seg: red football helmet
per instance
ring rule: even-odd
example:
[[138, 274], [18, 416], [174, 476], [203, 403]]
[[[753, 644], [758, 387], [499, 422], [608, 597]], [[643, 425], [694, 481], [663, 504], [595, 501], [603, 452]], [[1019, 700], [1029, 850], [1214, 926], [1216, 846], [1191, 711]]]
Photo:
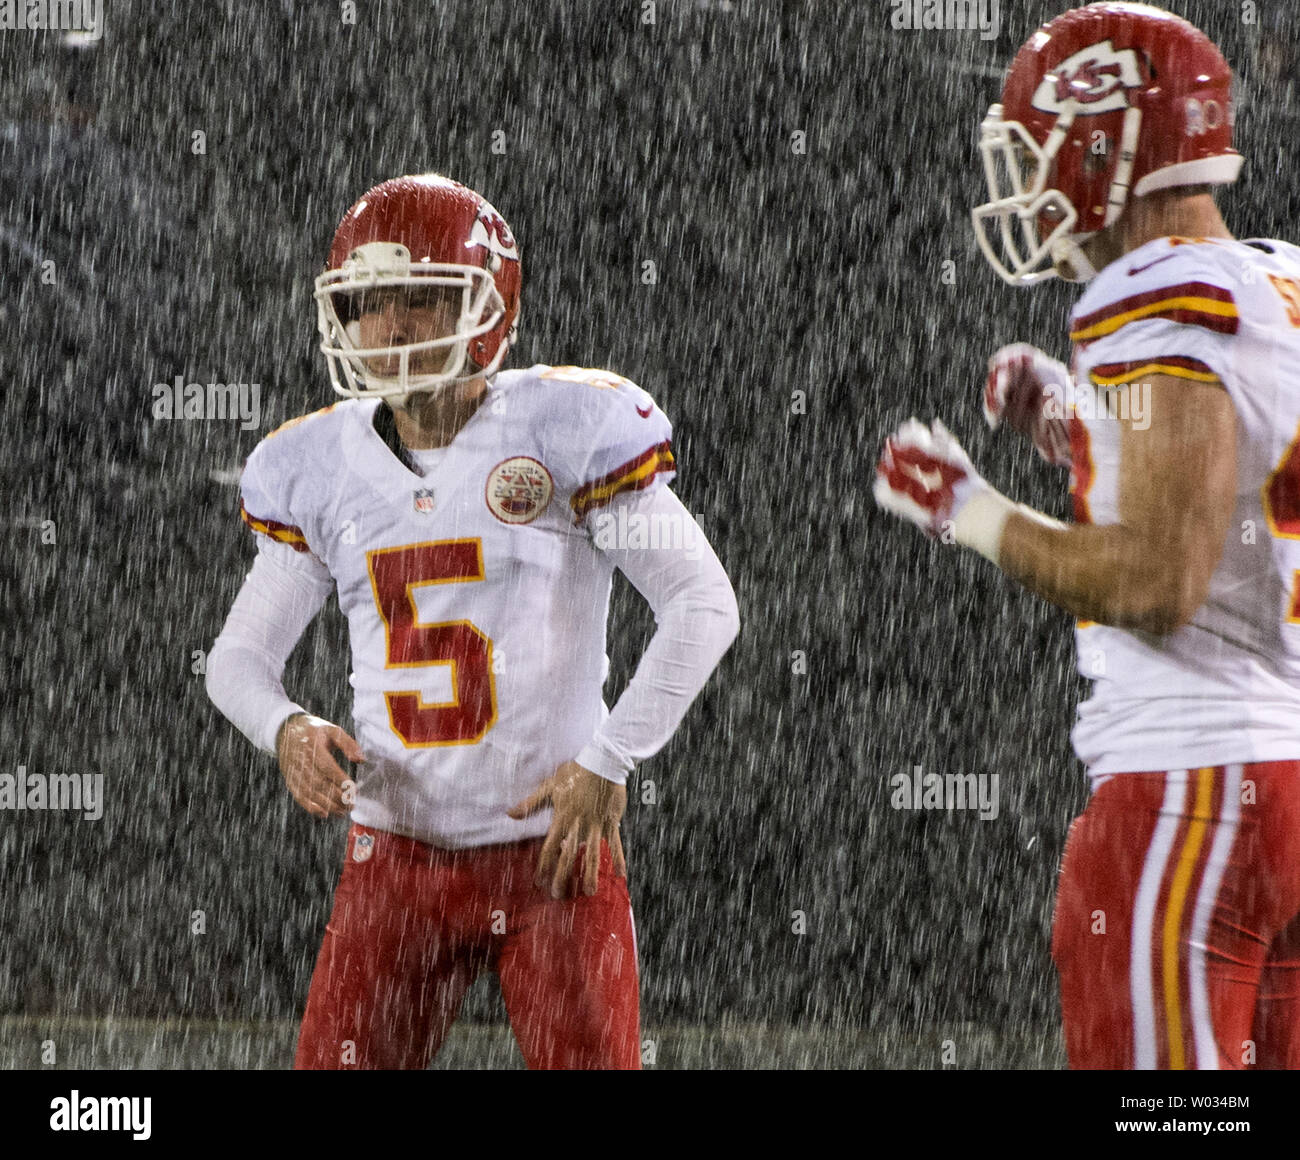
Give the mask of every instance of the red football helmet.
[[[1058, 274], [1076, 282], [1096, 274], [1080, 244], [1119, 219], [1130, 196], [1176, 186], [1232, 183], [1244, 159], [1230, 147], [1233, 118], [1230, 69], [1216, 46], [1190, 23], [1161, 9], [1138, 3], [1103, 2], [1071, 10], [1041, 27], [1016, 55], [1006, 79], [1000, 104], [993, 104], [981, 127], [981, 149], [991, 200], [971, 211], [977, 237], [987, 260], [1004, 280], [1021, 286]], [[1002, 254], [996, 252], [991, 222], [998, 223]]]
[[[515, 334], [521, 284], [519, 251], [509, 226], [491, 205], [474, 191], [441, 175], [431, 174], [395, 178], [370, 189], [343, 217], [333, 241], [326, 270], [314, 283], [321, 344], [335, 392], [350, 397], [402, 398], [415, 391], [436, 390], [453, 383], [492, 373], [500, 366]], [[387, 347], [361, 348], [359, 304], [364, 294], [387, 287], [425, 288], [444, 287], [460, 290], [459, 318], [453, 333], [430, 340]], [[448, 353], [438, 373], [409, 373], [409, 356], [422, 350], [444, 350]], [[365, 360], [398, 357], [398, 375], [376, 375]]]

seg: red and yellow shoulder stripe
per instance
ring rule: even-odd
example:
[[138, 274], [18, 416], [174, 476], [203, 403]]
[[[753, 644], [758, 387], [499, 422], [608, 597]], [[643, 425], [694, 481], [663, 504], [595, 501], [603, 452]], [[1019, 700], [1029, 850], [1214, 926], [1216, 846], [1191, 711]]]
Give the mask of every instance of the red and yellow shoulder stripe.
[[266, 438], [272, 438], [310, 419], [330, 413], [340, 404], [336, 403], [301, 416], [288, 420], [269, 433]]
[[287, 544], [299, 552], [309, 552], [309, 548], [300, 527], [276, 521], [257, 517], [248, 512], [241, 497], [240, 511], [243, 521], [256, 532], [261, 533], [276, 541]]
[[664, 441], [607, 474], [579, 488], [570, 500], [576, 522], [580, 522], [589, 512], [607, 503], [621, 491], [642, 490], [650, 484], [658, 473], [676, 470], [669, 442]]
[[1237, 307], [1231, 291], [1205, 282], [1187, 282], [1129, 296], [1076, 319], [1070, 334], [1071, 340], [1078, 343], [1090, 342], [1111, 334], [1130, 322], [1156, 318], [1199, 326], [1219, 333], [1236, 334], [1239, 322]]
[[1132, 382], [1149, 375], [1165, 375], [1200, 382], [1218, 382], [1218, 375], [1202, 360], [1181, 356], [1159, 356], [1129, 361], [1099, 364], [1089, 370], [1089, 379], [1096, 386], [1111, 387]]

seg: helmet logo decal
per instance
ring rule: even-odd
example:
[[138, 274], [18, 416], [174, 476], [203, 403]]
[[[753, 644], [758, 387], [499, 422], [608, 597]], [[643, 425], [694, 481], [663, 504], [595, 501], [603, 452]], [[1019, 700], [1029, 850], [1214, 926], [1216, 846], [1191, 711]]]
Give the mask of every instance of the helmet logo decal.
[[1060, 62], [1045, 75], [1031, 99], [1034, 107], [1045, 112], [1061, 114], [1068, 102], [1074, 102], [1078, 115], [1095, 115], [1124, 109], [1130, 106], [1126, 89], [1141, 86], [1144, 82], [1136, 51], [1130, 48], [1116, 51], [1108, 39], [1102, 43], [1086, 47]]
[[519, 261], [519, 253], [512, 233], [503, 218], [488, 203], [483, 203], [472, 228], [468, 246], [484, 246], [492, 253], [502, 258]]

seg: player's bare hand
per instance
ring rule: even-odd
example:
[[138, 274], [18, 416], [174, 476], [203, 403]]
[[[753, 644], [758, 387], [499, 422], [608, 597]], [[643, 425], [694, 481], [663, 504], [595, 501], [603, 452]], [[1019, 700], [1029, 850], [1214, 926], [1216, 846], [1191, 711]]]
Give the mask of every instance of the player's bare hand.
[[291, 794], [300, 806], [316, 817], [346, 816], [350, 812], [355, 785], [335, 758], [336, 751], [352, 762], [365, 761], [357, 741], [336, 725], [308, 714], [295, 714], [286, 719], [278, 734], [277, 751], [281, 771]]
[[619, 824], [626, 808], [626, 788], [601, 777], [575, 762], [565, 762], [531, 795], [508, 811], [510, 817], [519, 821], [551, 805], [554, 816], [539, 857], [535, 881], [540, 888], [549, 888], [552, 898], [564, 898], [580, 847], [585, 844], [582, 889], [587, 896], [595, 895], [599, 885], [600, 845], [602, 838], [609, 844], [616, 874], [626, 877], [626, 865], [619, 832]]
[[1066, 407], [1069, 396], [1070, 376], [1068, 368], [1030, 344], [1018, 343], [1000, 348], [989, 361], [982, 409], [990, 428], [995, 429], [1004, 422], [1014, 430], [1031, 439], [1042, 458], [1054, 466], [1069, 467], [1071, 460]]

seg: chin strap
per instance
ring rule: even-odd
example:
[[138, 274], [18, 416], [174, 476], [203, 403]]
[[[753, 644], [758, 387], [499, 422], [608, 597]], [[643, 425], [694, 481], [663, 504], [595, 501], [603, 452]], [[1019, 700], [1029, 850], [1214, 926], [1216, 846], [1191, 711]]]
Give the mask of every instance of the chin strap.
[[[1115, 175], [1110, 187], [1103, 229], [1108, 228], [1121, 217], [1129, 202], [1131, 178], [1134, 166], [1141, 122], [1141, 111], [1131, 107], [1125, 114], [1122, 129]], [[1064, 261], [1073, 273], [1072, 277], [1061, 276], [1064, 280], [1076, 283], [1085, 283], [1097, 276], [1098, 271], [1083, 251], [1083, 242], [1096, 235], [1091, 233], [1085, 238], [1064, 238], [1052, 248], [1051, 255], [1059, 273], [1059, 264]]]
[[[1051, 255], [1055, 271], [1063, 280], [1073, 283], [1085, 283], [1097, 276], [1098, 271], [1088, 258], [1080, 242], [1063, 237], [1051, 247]], [[1068, 275], [1063, 271], [1063, 267], [1069, 271]]]

